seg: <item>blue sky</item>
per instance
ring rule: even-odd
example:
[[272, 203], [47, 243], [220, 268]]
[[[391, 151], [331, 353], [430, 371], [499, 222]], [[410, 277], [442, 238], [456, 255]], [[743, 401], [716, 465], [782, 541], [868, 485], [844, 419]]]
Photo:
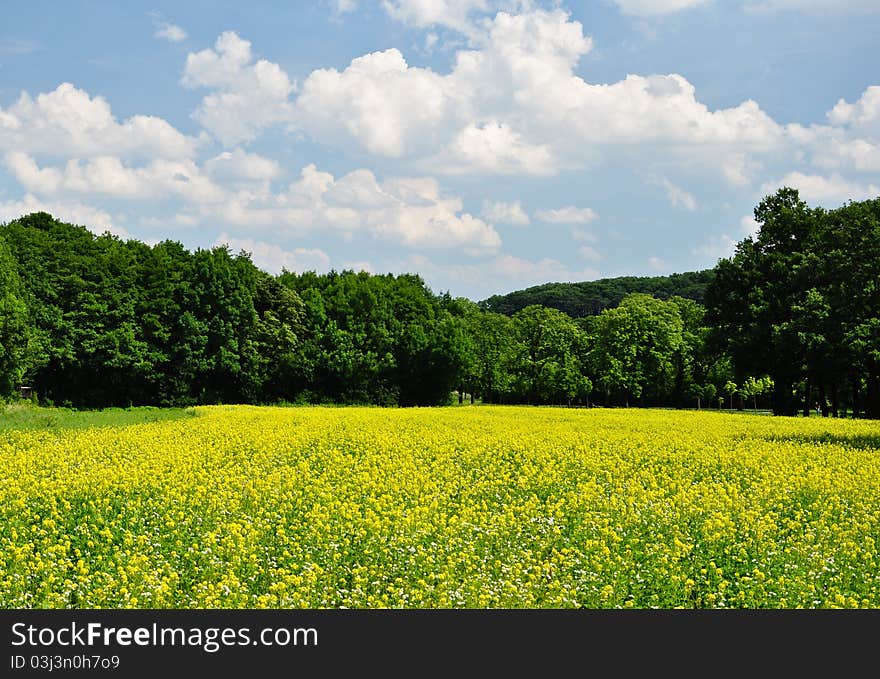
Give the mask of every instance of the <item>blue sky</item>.
[[680, 272], [710, 267], [757, 227], [750, 217], [759, 199], [781, 186], [794, 186], [811, 205], [835, 206], [880, 195], [880, 59], [876, 50], [880, 5], [876, 0], [607, 0], [568, 3], [495, 0], [338, 0], [309, 3], [255, 2], [30, 2], [7, 5], [0, 33], [0, 222], [43, 209], [67, 221], [145, 241], [178, 240], [191, 249], [222, 244], [248, 251], [266, 271], [347, 269], [419, 273], [433, 290], [478, 299], [544, 282]]

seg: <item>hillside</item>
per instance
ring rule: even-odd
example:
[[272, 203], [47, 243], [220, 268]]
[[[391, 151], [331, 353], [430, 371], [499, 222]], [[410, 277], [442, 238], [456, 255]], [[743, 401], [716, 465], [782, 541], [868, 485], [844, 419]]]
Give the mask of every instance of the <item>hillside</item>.
[[557, 309], [575, 317], [596, 315], [606, 308], [617, 306], [626, 294], [637, 292], [647, 293], [663, 300], [678, 295], [701, 303], [705, 289], [713, 274], [711, 270], [678, 273], [667, 276], [647, 277], [628, 276], [574, 283], [549, 283], [501, 295], [495, 295], [478, 303], [480, 307], [489, 311], [510, 315], [529, 305], [536, 304]]

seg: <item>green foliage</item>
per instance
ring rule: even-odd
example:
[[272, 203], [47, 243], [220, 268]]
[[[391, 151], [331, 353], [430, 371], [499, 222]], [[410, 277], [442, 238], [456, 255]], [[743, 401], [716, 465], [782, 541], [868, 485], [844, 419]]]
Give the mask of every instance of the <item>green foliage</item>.
[[607, 399], [615, 397], [628, 405], [634, 400], [641, 402], [655, 401], [672, 390], [676, 376], [676, 359], [684, 352], [683, 323], [677, 303], [666, 302], [641, 293], [634, 293], [624, 298], [618, 307], [605, 310], [595, 319], [591, 341], [590, 363], [599, 385], [604, 391]]
[[446, 306], [444, 300], [432, 294], [419, 276], [371, 275], [365, 272], [336, 271], [323, 275], [308, 272], [299, 275], [285, 271], [279, 278], [280, 283], [301, 295], [304, 311], [299, 363], [293, 383], [293, 393], [302, 393], [306, 400], [357, 404], [404, 405], [433, 405], [447, 402], [450, 393], [458, 384], [468, 362], [462, 322]]
[[99, 427], [120, 427], [160, 421], [168, 421], [196, 416], [194, 409], [145, 407], [127, 408], [110, 408], [98, 410], [79, 410], [55, 407], [48, 408], [36, 406], [26, 402], [19, 402], [0, 407], [0, 431], [15, 430], [50, 430], [85, 429]]
[[816, 401], [825, 403], [824, 413], [837, 413], [848, 397], [853, 413], [880, 418], [880, 288], [876, 271], [880, 268], [880, 199], [850, 203], [832, 211], [808, 207], [793, 188], [784, 188], [763, 200], [754, 211], [761, 228], [757, 236], [740, 242], [733, 258], [720, 261], [706, 293], [707, 321], [713, 332], [710, 342], [720, 352], [730, 354], [738, 379], [768, 374], [773, 383], [773, 410], [779, 414], [795, 415], [800, 407], [808, 415]]
[[10, 397], [22, 382], [34, 387], [43, 402], [82, 408], [238, 403], [324, 403], [405, 406], [446, 404], [453, 393], [487, 403], [654, 405], [700, 408], [720, 400], [740, 409], [770, 402], [777, 413], [792, 414], [821, 404], [823, 415], [851, 408], [853, 415], [880, 416], [880, 199], [848, 204], [834, 211], [809, 208], [794, 190], [786, 188], [766, 198], [754, 209], [761, 231], [738, 244], [735, 255], [707, 271], [652, 278], [628, 277], [574, 284], [548, 284], [479, 302], [433, 293], [419, 276], [341, 272], [287, 272], [274, 277], [256, 267], [247, 252], [233, 253], [223, 246], [191, 252], [172, 240], [153, 245], [101, 235], [37, 212], [0, 226], [0, 398]]
[[586, 403], [593, 385], [584, 372], [582, 357], [586, 354], [587, 338], [571, 317], [557, 310], [535, 305], [522, 309], [513, 316], [513, 331], [514, 341], [511, 354], [509, 354], [510, 391], [514, 401], [538, 404], [569, 404], [573, 402]]
[[262, 400], [262, 389], [274, 372], [268, 361], [283, 363], [296, 338], [285, 334], [297, 319], [298, 301], [285, 292], [273, 294], [265, 280], [268, 275], [256, 269], [245, 252], [233, 257], [224, 247], [190, 253], [178, 243], [167, 241], [151, 247], [136, 241], [124, 242], [108, 234], [96, 237], [83, 227], [63, 223], [42, 212], [6, 224], [0, 230], [17, 262], [25, 297], [31, 304], [31, 352], [28, 360], [19, 363], [18, 370], [46, 401], [80, 407], [147, 405], [178, 405]]
[[694, 272], [678, 273], [669, 276], [649, 277], [621, 277], [574, 283], [549, 283], [502, 295], [495, 295], [479, 303], [482, 309], [511, 316], [527, 306], [539, 305], [560, 310], [574, 318], [599, 315], [605, 309], [616, 307], [629, 294], [639, 292], [665, 300], [676, 296], [702, 303], [705, 288], [713, 277], [712, 269]]
[[16, 264], [4, 240], [0, 237], [0, 399], [11, 395], [20, 382], [24, 372], [30, 335], [30, 326], [24, 292]]

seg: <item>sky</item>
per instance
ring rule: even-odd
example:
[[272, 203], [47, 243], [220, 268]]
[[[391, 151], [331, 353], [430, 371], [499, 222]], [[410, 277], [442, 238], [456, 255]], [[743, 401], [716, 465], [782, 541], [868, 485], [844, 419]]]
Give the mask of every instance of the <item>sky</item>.
[[9, 0], [0, 29], [0, 223], [40, 210], [95, 231], [152, 243], [174, 239], [192, 250], [222, 245], [245, 252], [266, 272], [350, 270], [419, 274], [433, 291], [477, 300], [534, 285], [632, 275], [661, 275], [710, 268], [757, 228], [752, 212], [763, 197], [789, 185], [810, 205], [830, 208], [880, 195], [880, 2], [876, 0], [597, 0], [569, 2], [494, 0], [325, 0], [309, 3], [209, 0], [150, 2]]

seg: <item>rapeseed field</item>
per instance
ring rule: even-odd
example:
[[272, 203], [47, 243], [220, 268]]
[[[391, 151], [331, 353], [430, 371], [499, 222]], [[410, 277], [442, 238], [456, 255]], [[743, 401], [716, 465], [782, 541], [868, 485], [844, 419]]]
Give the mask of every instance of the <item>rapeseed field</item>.
[[114, 426], [0, 431], [0, 608], [691, 608], [773, 608], [880, 607], [880, 422], [685, 411], [577, 409], [486, 406], [413, 409], [215, 406], [198, 408], [196, 417]]

